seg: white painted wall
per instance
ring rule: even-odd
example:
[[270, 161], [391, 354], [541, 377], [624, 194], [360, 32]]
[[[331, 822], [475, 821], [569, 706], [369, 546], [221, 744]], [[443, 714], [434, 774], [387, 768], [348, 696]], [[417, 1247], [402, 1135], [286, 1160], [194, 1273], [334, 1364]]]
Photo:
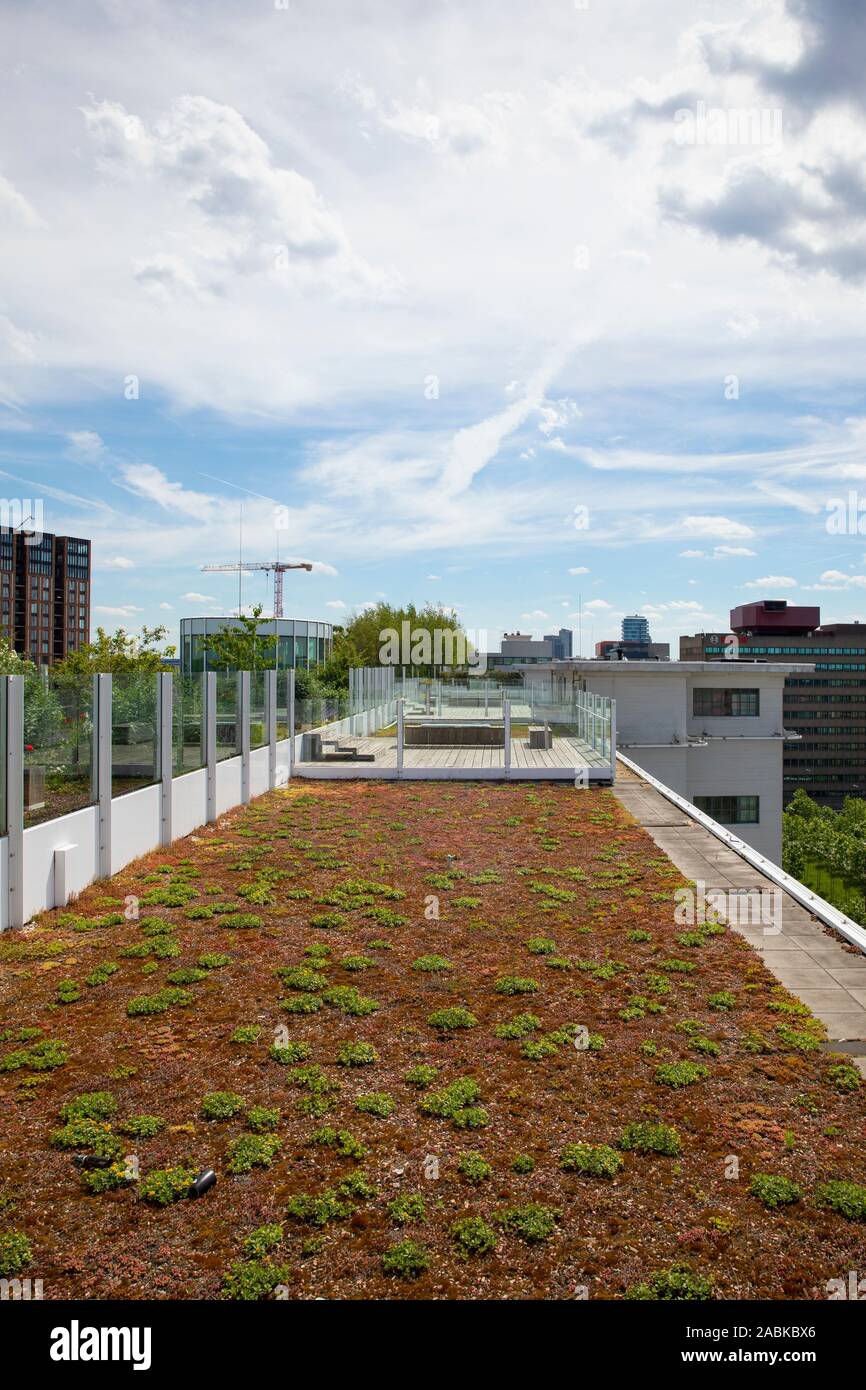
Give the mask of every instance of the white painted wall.
[[[759, 824], [727, 827], [772, 862], [781, 864], [783, 727], [782, 696], [785, 676], [792, 669], [766, 664], [726, 663], [615, 663], [582, 661], [567, 664], [573, 682], [616, 701], [617, 743], [622, 752], [672, 790], [692, 802], [696, 796], [759, 796]], [[692, 714], [693, 692], [696, 688], [757, 688], [760, 692], [759, 716], [710, 718]], [[560, 677], [565, 669], [560, 663], [552, 670]]]
[[[94, 805], [26, 829], [23, 836], [24, 888], [24, 909], [27, 920], [50, 907], [60, 906], [55, 887], [55, 849], [73, 847], [67, 857], [67, 890], [74, 896], [98, 878], [98, 807]], [[159, 847], [161, 830], [161, 784], [153, 784], [111, 799], [111, 873], [117, 873], [130, 862]], [[206, 822], [207, 770], [203, 768], [171, 780], [171, 812], [173, 840], [181, 839]], [[216, 764], [217, 815], [241, 804], [242, 758], [238, 756]], [[250, 755], [250, 793], [256, 797], [269, 789], [268, 747], [255, 750]], [[0, 838], [0, 931], [6, 927], [8, 838]], [[276, 743], [277, 785], [286, 779], [279, 771], [288, 766], [289, 740]]]

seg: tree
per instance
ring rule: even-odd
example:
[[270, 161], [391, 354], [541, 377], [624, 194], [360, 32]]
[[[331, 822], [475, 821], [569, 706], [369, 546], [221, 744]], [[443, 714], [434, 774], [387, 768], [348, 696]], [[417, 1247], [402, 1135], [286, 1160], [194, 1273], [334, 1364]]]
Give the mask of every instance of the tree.
[[271, 669], [275, 668], [276, 638], [273, 634], [260, 633], [258, 629], [262, 618], [262, 605], [256, 605], [250, 615], [242, 615], [235, 621], [238, 625], [227, 626], [204, 638], [203, 646], [211, 657], [213, 666], [227, 672]]
[[36, 671], [35, 665], [16, 651], [8, 640], [0, 638], [0, 676], [21, 675], [33, 675]]
[[165, 661], [175, 656], [176, 647], [168, 646], [161, 651], [156, 646], [166, 638], [168, 630], [163, 625], [151, 629], [143, 625], [140, 639], [120, 628], [111, 636], [101, 627], [97, 628], [96, 640], [70, 653], [53, 667], [54, 674], [59, 677], [77, 678], [97, 674], [119, 674], [154, 673], [171, 669]]
[[[410, 668], [417, 674], [428, 675], [444, 666], [453, 669], [464, 664], [447, 655], [449, 633], [452, 638], [464, 638], [463, 629], [456, 612], [445, 610], [431, 603], [419, 608], [411, 603], [398, 608], [380, 601], [376, 606], [353, 614], [345, 626], [335, 630], [332, 655], [319, 671], [319, 679], [339, 683], [344, 690], [348, 685], [348, 670], [353, 667], [382, 665], [381, 653], [386, 640], [383, 634], [392, 633], [399, 637], [400, 656], [406, 658], [395, 663]], [[414, 661], [412, 649], [416, 646], [427, 648], [432, 659], [428, 661]], [[406, 622], [411, 636], [409, 650], [403, 651], [402, 636]], [[465, 645], [468, 656], [472, 655], [471, 645], [454, 641], [455, 648]], [[436, 662], [435, 653], [444, 647], [443, 660]]]

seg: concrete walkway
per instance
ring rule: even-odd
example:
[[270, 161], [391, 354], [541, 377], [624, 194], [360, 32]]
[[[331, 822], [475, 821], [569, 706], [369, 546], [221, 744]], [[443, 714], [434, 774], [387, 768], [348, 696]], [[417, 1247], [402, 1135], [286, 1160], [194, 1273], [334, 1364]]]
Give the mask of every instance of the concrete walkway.
[[759, 953], [768, 969], [826, 1025], [831, 1050], [848, 1053], [859, 1070], [866, 1076], [866, 955], [831, 934], [808, 911], [734, 851], [620, 763], [614, 793], [687, 879], [703, 882], [706, 891], [754, 890], [781, 893], [781, 927], [731, 924]]

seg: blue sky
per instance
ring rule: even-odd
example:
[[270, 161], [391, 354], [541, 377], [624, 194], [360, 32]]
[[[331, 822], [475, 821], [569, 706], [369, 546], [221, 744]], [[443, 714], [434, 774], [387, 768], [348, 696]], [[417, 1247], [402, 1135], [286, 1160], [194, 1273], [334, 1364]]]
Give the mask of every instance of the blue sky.
[[[201, 573], [201, 564], [235, 559], [242, 501], [245, 559], [308, 558], [315, 571], [286, 576], [286, 612], [333, 620], [380, 598], [454, 604], [472, 631], [576, 629], [581, 603], [584, 645], [617, 634], [622, 613], [647, 612], [657, 639], [724, 626], [731, 605], [764, 596], [820, 604], [825, 620], [862, 616], [866, 514], [866, 412], [861, 372], [866, 238], [864, 27], [841, 0], [795, 0], [761, 5], [682, 3], [457, 2], [290, 0], [288, 6], [46, 5], [37, 2], [5, 10], [0, 157], [0, 469], [5, 497], [42, 499], [46, 529], [93, 538], [95, 622], [132, 628], [232, 608], [237, 579]], [[829, 513], [853, 492], [855, 514], [842, 535], [827, 529]], [[244, 602], [269, 601], [263, 576], [245, 579]]]

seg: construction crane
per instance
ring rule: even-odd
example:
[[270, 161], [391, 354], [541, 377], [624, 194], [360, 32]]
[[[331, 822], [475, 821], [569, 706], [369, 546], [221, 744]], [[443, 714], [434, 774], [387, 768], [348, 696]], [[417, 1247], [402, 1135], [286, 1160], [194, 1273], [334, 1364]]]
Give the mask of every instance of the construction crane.
[[283, 618], [283, 575], [285, 571], [300, 569], [312, 572], [312, 562], [285, 562], [280, 560], [272, 562], [237, 562], [225, 564], [204, 565], [201, 572], [237, 572], [241, 574], [247, 571], [274, 571], [274, 618]]

